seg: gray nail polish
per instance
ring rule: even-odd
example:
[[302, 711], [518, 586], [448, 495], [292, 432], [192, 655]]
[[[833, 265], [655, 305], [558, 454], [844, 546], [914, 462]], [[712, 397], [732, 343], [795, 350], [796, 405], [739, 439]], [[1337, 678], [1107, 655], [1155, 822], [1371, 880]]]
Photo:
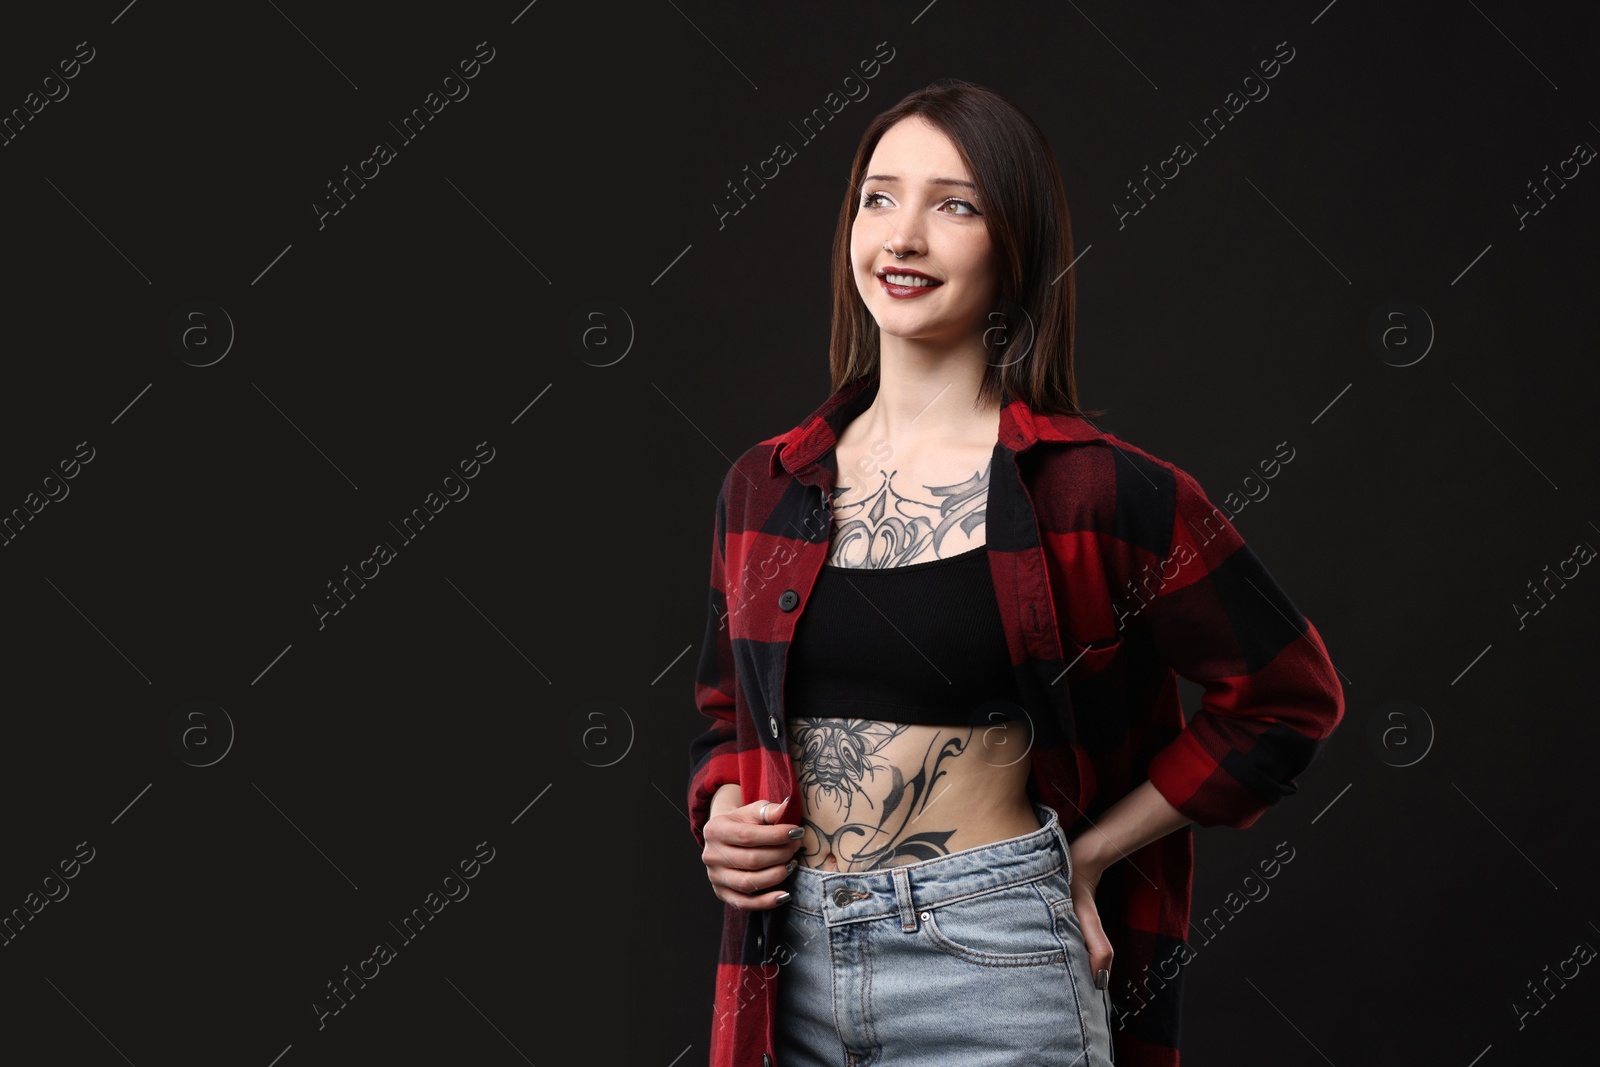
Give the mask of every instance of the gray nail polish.
[[787, 903], [791, 898], [792, 894], [786, 891], [779, 894], [777, 898], [777, 903], [782, 904]]
[[788, 837], [793, 840], [797, 840], [803, 837], [805, 831], [800, 827], [795, 827], [788, 832]]
[[1108, 988], [1109, 984], [1109, 971], [1102, 968], [1097, 971], [1095, 979], [1095, 987], [1100, 990], [1104, 990]]

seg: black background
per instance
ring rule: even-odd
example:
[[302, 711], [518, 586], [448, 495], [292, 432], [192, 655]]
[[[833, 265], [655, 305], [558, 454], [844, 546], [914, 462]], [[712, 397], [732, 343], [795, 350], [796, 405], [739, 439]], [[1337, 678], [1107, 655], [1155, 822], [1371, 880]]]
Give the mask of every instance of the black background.
[[[826, 397], [829, 245], [852, 151], [871, 116], [937, 77], [955, 75], [1004, 91], [1043, 127], [1060, 162], [1077, 240], [1079, 388], [1104, 428], [1192, 472], [1219, 503], [1286, 440], [1296, 455], [1235, 523], [1326, 641], [1346, 683], [1347, 717], [1292, 797], [1247, 831], [1197, 830], [1196, 912], [1265, 884], [1188, 967], [1185, 1064], [1564, 1063], [1581, 1048], [1600, 990], [1591, 964], [1519, 1027], [1513, 1004], [1582, 942], [1597, 946], [1592, 665], [1600, 581], [1587, 567], [1519, 631], [1526, 583], [1600, 537], [1594, 466], [1596, 177], [1590, 164], [1519, 225], [1527, 182], [1600, 138], [1593, 71], [1597, 18], [1570, 5], [1318, 3], [821, 6], [728, 4], [217, 5], [116, 1], [4, 16], [0, 110], [8, 114], [85, 40], [96, 56], [0, 153], [7, 218], [1, 512], [11, 515], [84, 440], [95, 456], [0, 552], [6, 635], [3, 915], [86, 840], [96, 857], [0, 951], [7, 1057], [85, 1063], [704, 1063], [720, 913], [686, 824], [684, 794], [715, 491], [733, 456], [796, 423]], [[484, 840], [496, 858], [321, 1030], [312, 1004]], [[224, 759], [190, 767], [167, 738], [173, 716], [195, 699], [223, 709], [235, 735]], [[389, 531], [484, 440], [496, 456], [411, 544]], [[411, 144], [390, 130], [484, 40], [495, 57]], [[1192, 129], [1282, 43], [1295, 56], [1210, 144]], [[398, 557], [320, 628], [311, 604], [383, 539]], [[809, 144], [792, 130], [883, 43], [895, 54]], [[320, 229], [313, 203], [385, 139], [397, 156]], [[1199, 155], [1124, 225], [1112, 207], [1182, 139]], [[722, 225], [713, 205], [782, 139], [798, 156]], [[187, 353], [168, 344], [169, 322], [193, 300], [224, 309], [237, 336], [217, 363], [228, 331], [213, 310]], [[1368, 343], [1371, 316], [1398, 299], [1423, 308], [1436, 338], [1413, 313], [1389, 352]], [[569, 338], [595, 300], [611, 302], [586, 351]], [[1245, 881], [1282, 841], [1295, 856], [1270, 883]], [[213, 757], [228, 730], [214, 709], [206, 724]]]

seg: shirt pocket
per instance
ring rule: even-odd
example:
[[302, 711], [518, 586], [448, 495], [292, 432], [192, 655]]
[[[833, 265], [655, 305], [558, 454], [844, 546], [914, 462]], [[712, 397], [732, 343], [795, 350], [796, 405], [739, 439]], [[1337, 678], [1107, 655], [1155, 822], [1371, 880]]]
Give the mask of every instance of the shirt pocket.
[[1120, 652], [1123, 644], [1123, 637], [1119, 634], [1091, 641], [1081, 641], [1069, 633], [1065, 633], [1063, 642], [1068, 678], [1081, 678], [1096, 674], [1110, 666]]

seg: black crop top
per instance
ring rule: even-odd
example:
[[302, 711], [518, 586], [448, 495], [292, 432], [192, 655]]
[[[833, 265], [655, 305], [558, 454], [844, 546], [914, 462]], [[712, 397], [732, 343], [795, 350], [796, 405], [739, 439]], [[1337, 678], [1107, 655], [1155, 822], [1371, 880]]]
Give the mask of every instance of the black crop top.
[[792, 637], [786, 668], [787, 717], [844, 717], [938, 726], [990, 726], [1025, 716], [996, 600], [986, 545], [946, 558], [889, 568], [865, 569], [823, 565]]

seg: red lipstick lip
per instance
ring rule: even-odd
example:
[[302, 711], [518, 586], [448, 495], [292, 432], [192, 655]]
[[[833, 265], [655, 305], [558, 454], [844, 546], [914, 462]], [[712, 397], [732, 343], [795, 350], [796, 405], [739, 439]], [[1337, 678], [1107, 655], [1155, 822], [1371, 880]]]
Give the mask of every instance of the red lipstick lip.
[[927, 279], [936, 284], [943, 284], [940, 280], [917, 270], [907, 268], [886, 266], [879, 268], [874, 275], [881, 280], [888, 274], [903, 274]]
[[[892, 299], [902, 300], [923, 298], [936, 291], [943, 284], [935, 279], [929, 279], [934, 284], [924, 285], [900, 285], [889, 282], [885, 273], [902, 273], [898, 269], [878, 273], [877, 279], [886, 294]], [[930, 277], [922, 273], [912, 271], [907, 273], [922, 277]]]

